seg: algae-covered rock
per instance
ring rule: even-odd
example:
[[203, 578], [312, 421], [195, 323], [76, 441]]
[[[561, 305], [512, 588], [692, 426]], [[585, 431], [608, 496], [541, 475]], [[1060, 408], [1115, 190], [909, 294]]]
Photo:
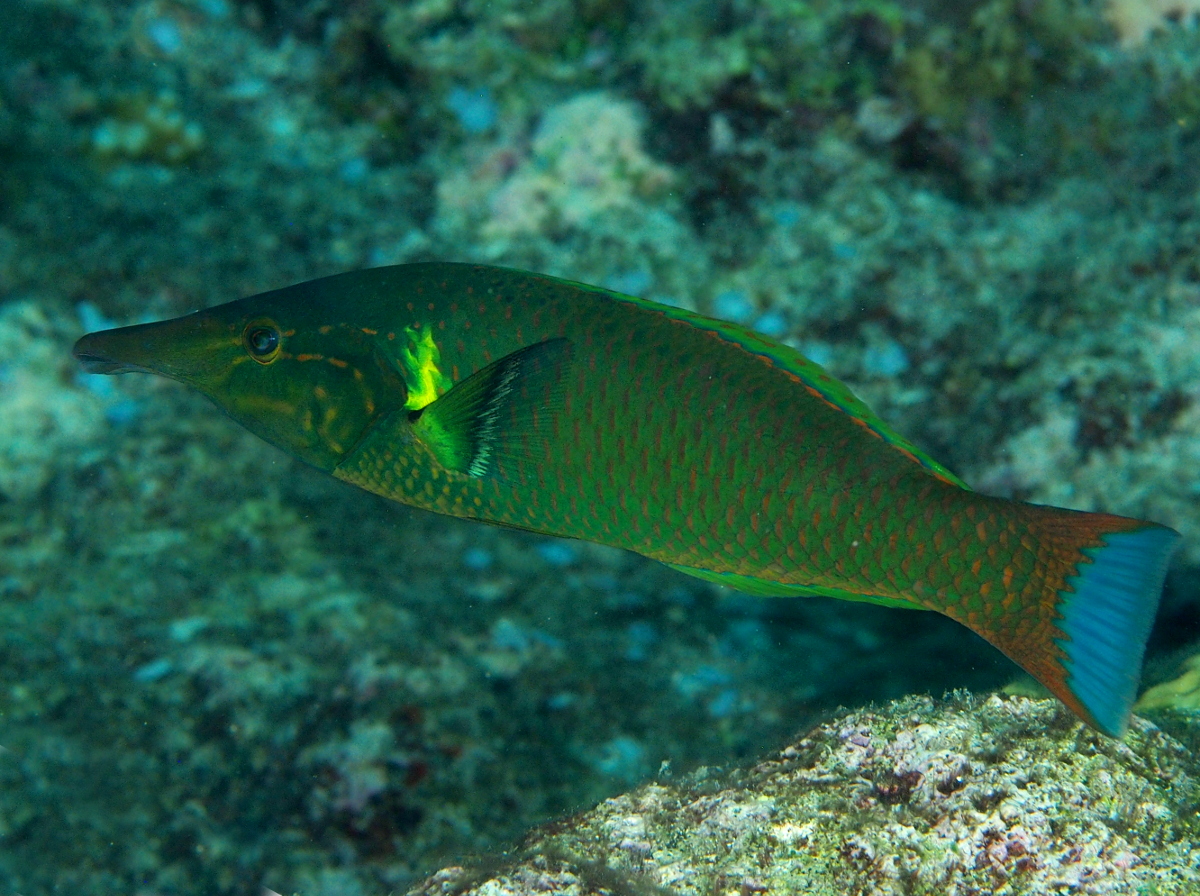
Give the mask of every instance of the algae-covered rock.
[[649, 893], [930, 894], [1154, 893], [1187, 895], [1200, 889], [1200, 819], [1196, 811], [1200, 782], [1196, 761], [1182, 746], [1148, 722], [1138, 720], [1122, 743], [1078, 725], [1056, 701], [957, 696], [946, 703], [910, 697], [880, 709], [845, 713], [818, 727], [767, 761], [714, 782], [701, 774], [684, 783], [659, 782], [605, 802], [588, 813], [535, 831], [514, 859], [483, 871], [449, 867], [428, 878], [413, 894]]

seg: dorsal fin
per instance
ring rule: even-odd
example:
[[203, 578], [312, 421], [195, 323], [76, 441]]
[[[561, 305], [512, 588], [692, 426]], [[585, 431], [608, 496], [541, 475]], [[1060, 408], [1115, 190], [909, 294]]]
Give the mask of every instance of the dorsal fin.
[[549, 419], [562, 402], [563, 371], [570, 358], [570, 342], [564, 338], [553, 338], [518, 350], [482, 368], [425, 407], [411, 412], [414, 434], [428, 446], [445, 468], [470, 476], [483, 477], [502, 475], [507, 462], [545, 458]]
[[810, 393], [857, 420], [868, 431], [877, 436], [943, 481], [965, 488], [970, 487], [948, 469], [891, 428], [845, 385], [798, 351], [746, 327], [709, 317], [683, 309], [561, 278], [548, 278], [585, 291], [639, 307], [708, 332], [725, 342], [738, 347], [765, 363], [786, 373], [806, 388]]

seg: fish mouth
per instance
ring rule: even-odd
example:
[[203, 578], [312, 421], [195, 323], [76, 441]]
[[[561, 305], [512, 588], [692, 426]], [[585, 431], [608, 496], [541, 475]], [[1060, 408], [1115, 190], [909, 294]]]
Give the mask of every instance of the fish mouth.
[[154, 373], [158, 372], [143, 365], [116, 356], [117, 352], [106, 351], [99, 343], [106, 342], [111, 344], [117, 340], [110, 339], [109, 334], [122, 332], [118, 330], [89, 334], [79, 339], [73, 348], [72, 355], [79, 363], [84, 372], [91, 374], [120, 374], [134, 372]]
[[138, 372], [150, 373], [155, 372], [144, 367], [115, 359], [83, 349], [77, 344], [73, 351], [73, 356], [79, 363], [83, 371], [90, 374], [104, 374], [111, 375]]

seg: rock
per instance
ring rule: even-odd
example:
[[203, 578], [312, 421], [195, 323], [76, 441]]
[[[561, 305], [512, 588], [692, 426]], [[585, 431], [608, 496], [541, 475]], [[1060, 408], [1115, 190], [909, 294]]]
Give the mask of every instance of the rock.
[[1177, 742], [1146, 721], [1136, 720], [1123, 743], [1079, 725], [1056, 701], [959, 695], [944, 702], [909, 697], [882, 708], [841, 714], [760, 764], [715, 778], [702, 770], [683, 783], [657, 782], [602, 803], [587, 813], [534, 830], [520, 851], [490, 868], [445, 867], [410, 892], [414, 896], [615, 893], [741, 894], [774, 893], [966, 896], [970, 894], [1128, 893], [1187, 894], [1200, 888], [1200, 821], [1194, 813], [1200, 785], [1196, 760]]

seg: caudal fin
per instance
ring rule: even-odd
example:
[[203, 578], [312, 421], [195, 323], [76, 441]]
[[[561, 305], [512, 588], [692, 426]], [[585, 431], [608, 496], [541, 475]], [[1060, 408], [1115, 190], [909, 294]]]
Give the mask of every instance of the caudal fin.
[[1063, 682], [1066, 692], [1057, 695], [1094, 727], [1116, 738], [1124, 733], [1136, 694], [1145, 646], [1155, 616], [1168, 563], [1180, 535], [1172, 529], [1147, 523], [1143, 527], [1101, 534], [1101, 546], [1081, 549], [1087, 560], [1078, 564], [1077, 573], [1067, 578], [1067, 587], [1059, 592], [1057, 626], [1065, 636], [1054, 640], [1064, 654], [1061, 663], [1066, 674]]
[[[968, 626], [1013, 659], [1086, 722], [1109, 736], [1120, 737], [1125, 731], [1136, 694], [1146, 642], [1155, 617], [1170, 556], [1181, 536], [1170, 528], [1148, 522], [1100, 513], [1089, 513], [985, 498], [1009, 509], [1008, 530], [994, 537], [994, 544], [1016, 551], [1009, 558], [989, 547], [994, 562], [990, 570], [977, 561], [981, 602], [963, 602], [942, 611]], [[981, 526], [982, 537], [988, 534], [986, 521]]]

